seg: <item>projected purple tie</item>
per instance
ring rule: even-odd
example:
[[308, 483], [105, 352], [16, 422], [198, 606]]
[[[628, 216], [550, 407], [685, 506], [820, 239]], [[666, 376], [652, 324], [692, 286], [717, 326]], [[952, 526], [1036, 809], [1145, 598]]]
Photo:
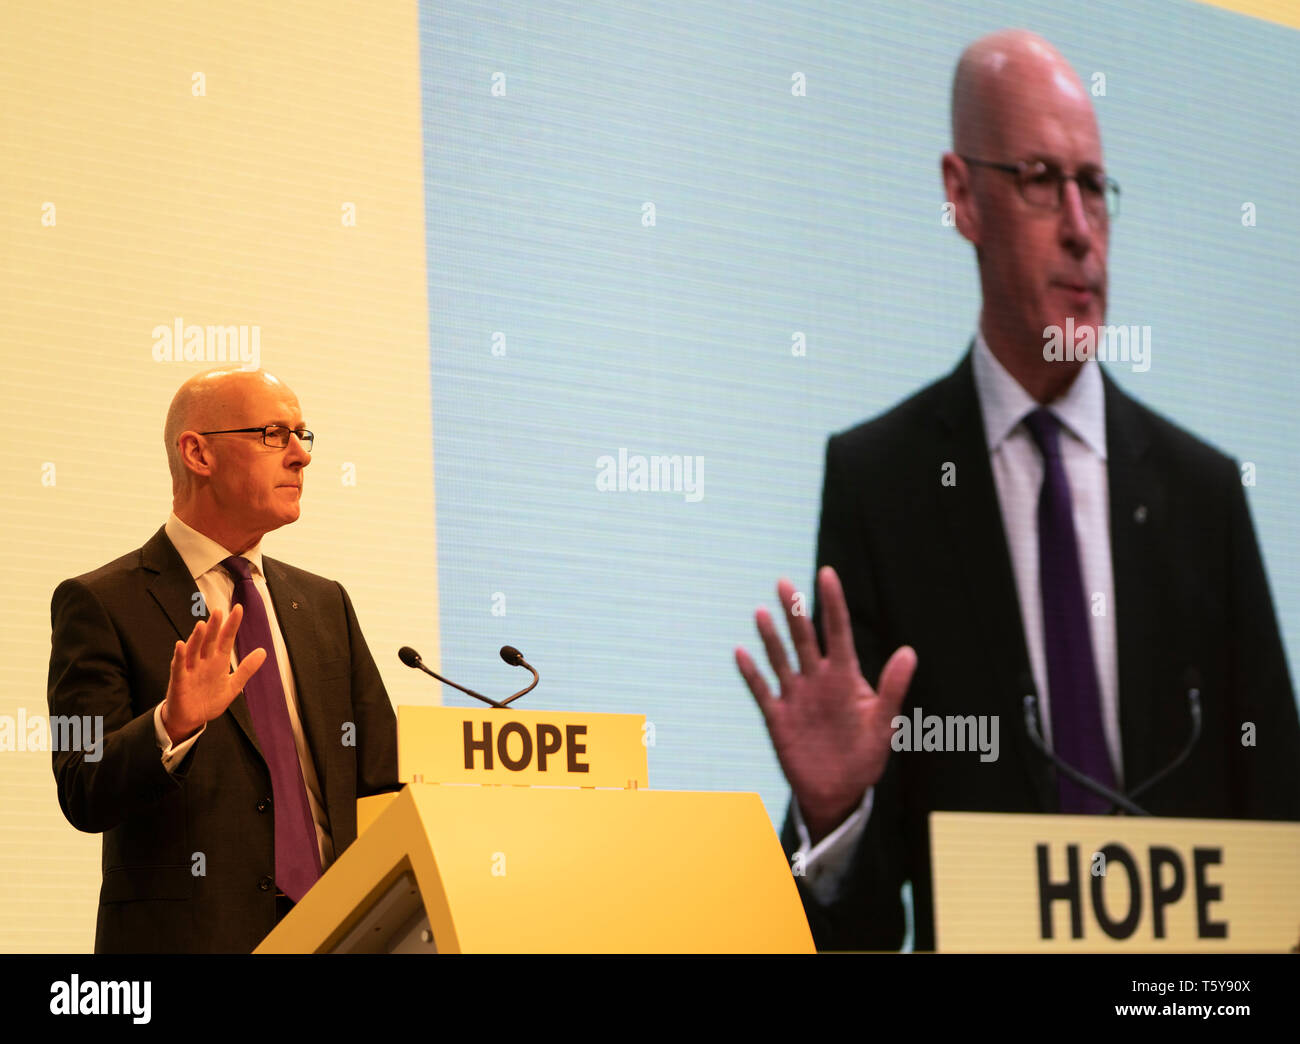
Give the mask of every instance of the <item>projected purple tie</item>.
[[287, 704], [265, 605], [252, 579], [252, 563], [237, 555], [220, 563], [235, 580], [232, 605], [243, 605], [244, 615], [235, 643], [240, 660], [257, 647], [266, 649], [267, 659], [245, 686], [244, 692], [261, 751], [271, 774], [275, 839], [275, 880], [279, 889], [297, 903], [322, 874], [314, 823], [291, 728]]
[[[1040, 584], [1054, 752], [1068, 764], [1112, 790], [1116, 782], [1105, 742], [1098, 683], [1068, 482], [1060, 452], [1059, 422], [1048, 410], [1040, 408], [1027, 415], [1024, 421], [1044, 458], [1044, 474], [1038, 505]], [[1109, 803], [1058, 774], [1060, 809], [1065, 814], [1103, 813], [1109, 811]]]

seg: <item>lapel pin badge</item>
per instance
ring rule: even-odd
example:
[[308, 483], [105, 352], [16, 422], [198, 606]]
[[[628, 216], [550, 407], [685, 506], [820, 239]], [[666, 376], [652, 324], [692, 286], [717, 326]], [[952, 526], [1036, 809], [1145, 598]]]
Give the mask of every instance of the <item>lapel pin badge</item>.
[[291, 601], [291, 609], [295, 610], [299, 609], [299, 603], [295, 601]]
[[1135, 509], [1134, 516], [1134, 521], [1139, 525], [1144, 524], [1147, 519], [1148, 513], [1148, 508], [1144, 505], [1140, 505]]

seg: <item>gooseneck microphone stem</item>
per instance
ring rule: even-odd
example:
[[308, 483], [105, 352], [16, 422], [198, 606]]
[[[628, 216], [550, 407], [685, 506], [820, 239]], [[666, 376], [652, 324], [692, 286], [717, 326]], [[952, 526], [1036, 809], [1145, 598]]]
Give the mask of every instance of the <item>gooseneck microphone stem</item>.
[[1077, 784], [1135, 816], [1149, 816], [1150, 813], [1141, 808], [1122, 795], [1078, 771], [1048, 749], [1039, 732], [1037, 721], [1037, 701], [1035, 696], [1031, 694], [1024, 697], [1024, 711], [1026, 730], [1034, 746], [1055, 765], [1057, 769]]
[[1188, 758], [1201, 733], [1202, 719], [1199, 676], [1194, 668], [1188, 671], [1187, 682], [1188, 686], [1187, 697], [1192, 725], [1191, 734], [1182, 751], [1174, 761], [1140, 785], [1129, 791], [1129, 796], [1134, 797], [1168, 775]]
[[519, 665], [526, 667], [533, 675], [533, 681], [526, 687], [501, 702], [500, 706], [505, 707], [515, 700], [531, 691], [538, 683], [540, 679], [537, 671], [524, 661]]
[[407, 645], [399, 650], [399, 658], [403, 664], [422, 671], [440, 682], [494, 707], [499, 708], [504, 706], [504, 704], [484, 696], [441, 676], [427, 667], [423, 662], [419, 654]]
[[1081, 786], [1133, 815], [1149, 816], [1151, 814], [1133, 803], [1132, 799], [1166, 777], [1185, 762], [1193, 750], [1202, 730], [1201, 682], [1199, 672], [1195, 666], [1190, 666], [1185, 673], [1188, 707], [1191, 724], [1190, 735], [1178, 756], [1169, 764], [1138, 786], [1129, 790], [1126, 796], [1117, 793], [1079, 772], [1048, 749], [1039, 731], [1037, 698], [1027, 673], [1022, 675], [1021, 684], [1029, 693], [1023, 698], [1026, 730], [1033, 745], [1069, 778]]

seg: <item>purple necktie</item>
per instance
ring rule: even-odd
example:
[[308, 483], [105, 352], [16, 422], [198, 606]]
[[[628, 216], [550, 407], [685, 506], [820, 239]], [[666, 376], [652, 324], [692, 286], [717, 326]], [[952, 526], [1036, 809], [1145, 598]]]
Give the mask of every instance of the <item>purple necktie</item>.
[[[1044, 473], [1038, 504], [1039, 572], [1054, 751], [1063, 761], [1112, 790], [1116, 783], [1103, 732], [1099, 689], [1072, 511], [1070, 490], [1060, 451], [1058, 419], [1046, 409], [1038, 408], [1023, 419], [1043, 455]], [[1058, 774], [1060, 808], [1064, 814], [1106, 813], [1111, 804]]]
[[275, 883], [290, 899], [297, 903], [322, 874], [316, 834], [289, 718], [287, 702], [264, 602], [252, 579], [252, 562], [240, 556], [231, 556], [221, 563], [235, 581], [231, 606], [242, 605], [245, 613], [236, 638], [236, 651], [240, 660], [259, 647], [267, 651], [267, 659], [246, 685], [244, 691], [259, 745], [271, 774], [275, 845]]

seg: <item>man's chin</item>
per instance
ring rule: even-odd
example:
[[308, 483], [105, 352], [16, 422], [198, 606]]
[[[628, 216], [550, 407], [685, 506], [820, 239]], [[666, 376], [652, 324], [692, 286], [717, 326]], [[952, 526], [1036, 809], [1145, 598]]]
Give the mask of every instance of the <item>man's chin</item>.
[[266, 531], [277, 529], [297, 521], [300, 516], [300, 507], [296, 503], [290, 508], [286, 505], [281, 507], [275, 514]]
[[278, 512], [282, 520], [280, 524], [287, 524], [298, 519], [301, 511], [301, 500], [302, 492], [301, 487], [282, 486], [277, 488]]

